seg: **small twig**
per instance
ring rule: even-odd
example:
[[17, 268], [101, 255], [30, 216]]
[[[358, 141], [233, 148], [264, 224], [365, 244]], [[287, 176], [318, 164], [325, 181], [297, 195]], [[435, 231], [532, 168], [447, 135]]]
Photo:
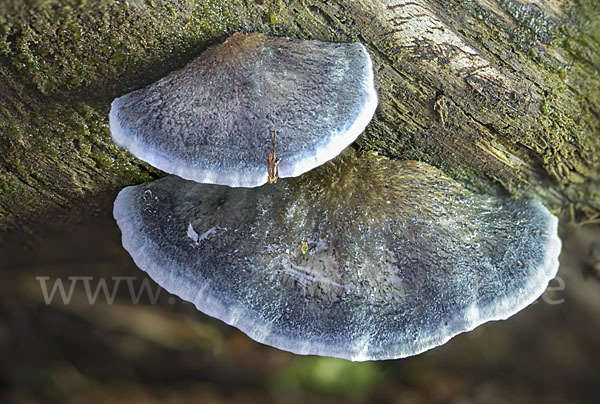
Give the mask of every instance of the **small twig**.
[[278, 166], [281, 160], [282, 159], [277, 159], [276, 154], [276, 141], [277, 137], [276, 130], [274, 130], [273, 145], [273, 152], [269, 153], [268, 160], [268, 183], [276, 183], [278, 178]]

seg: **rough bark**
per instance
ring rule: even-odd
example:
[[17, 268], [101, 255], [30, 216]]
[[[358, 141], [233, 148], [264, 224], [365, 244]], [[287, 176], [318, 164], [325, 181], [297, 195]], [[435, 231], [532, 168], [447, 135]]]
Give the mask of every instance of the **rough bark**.
[[600, 14], [594, 0], [389, 0], [279, 1], [275, 0], [147, 1], [31, 1], [9, 0], [0, 6], [0, 232], [45, 217], [49, 223], [73, 210], [86, 214], [93, 207], [106, 210], [119, 187], [151, 178], [158, 173], [112, 144], [107, 124], [107, 115], [112, 98], [150, 83], [198, 54], [202, 49], [236, 31], [257, 31], [273, 35], [336, 41], [362, 41], [373, 56], [380, 102], [376, 116], [356, 145], [399, 159], [417, 159], [436, 165], [460, 181], [483, 192], [498, 192], [499, 184], [515, 196], [536, 196], [559, 213], [568, 211], [584, 220], [600, 214]]

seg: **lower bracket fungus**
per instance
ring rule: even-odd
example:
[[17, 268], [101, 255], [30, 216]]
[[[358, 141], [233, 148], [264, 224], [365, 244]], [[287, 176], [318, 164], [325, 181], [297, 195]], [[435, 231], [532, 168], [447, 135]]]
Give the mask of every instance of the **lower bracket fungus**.
[[246, 34], [236, 33], [223, 43], [210, 47], [185, 67], [170, 74], [153, 84], [113, 100], [109, 117], [110, 130], [115, 143], [126, 148], [137, 157], [166, 172], [199, 182], [237, 187], [252, 187], [264, 184], [269, 180], [264, 160], [271, 148], [271, 135], [276, 128], [278, 132], [279, 177], [298, 176], [334, 158], [361, 134], [371, 119], [378, 104], [371, 59], [365, 47], [359, 43], [329, 43], [313, 40], [299, 40], [270, 37], [258, 33]]
[[165, 289], [196, 305], [199, 310], [233, 325], [257, 341], [299, 354], [313, 354], [361, 361], [407, 357], [441, 345], [457, 334], [473, 329], [484, 322], [508, 318], [539, 297], [557, 272], [560, 241], [557, 236], [557, 220], [539, 201], [487, 196], [470, 192], [432, 166], [414, 161], [395, 162], [371, 152], [359, 156], [349, 152], [299, 178], [283, 179], [275, 185], [250, 189], [198, 184], [172, 176], [122, 190], [115, 201], [114, 214], [123, 236], [123, 244], [137, 265]]

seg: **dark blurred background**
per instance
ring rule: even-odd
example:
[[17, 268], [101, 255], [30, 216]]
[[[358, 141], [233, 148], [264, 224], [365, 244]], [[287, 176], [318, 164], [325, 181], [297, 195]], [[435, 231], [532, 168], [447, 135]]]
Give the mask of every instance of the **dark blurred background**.
[[[298, 356], [256, 343], [237, 330], [196, 311], [193, 306], [161, 290], [138, 269], [121, 246], [119, 230], [111, 217], [107, 216], [68, 226], [70, 230], [56, 231], [51, 234], [8, 237], [0, 247], [0, 402], [36, 403], [41, 402], [82, 403], [287, 402], [488, 403], [557, 403], [598, 402], [600, 351], [600, 225], [566, 223], [561, 230], [564, 243], [559, 276], [539, 301], [506, 321], [488, 323], [469, 333], [457, 336], [447, 344], [415, 357], [392, 361], [357, 363], [328, 358]], [[69, 304], [65, 304], [59, 292], [46, 305], [43, 286], [49, 295], [58, 280], [62, 281], [67, 295], [74, 284]], [[108, 296], [101, 290], [94, 303], [90, 305], [84, 279], [68, 277], [86, 277], [93, 296], [103, 278], [106, 283]]]

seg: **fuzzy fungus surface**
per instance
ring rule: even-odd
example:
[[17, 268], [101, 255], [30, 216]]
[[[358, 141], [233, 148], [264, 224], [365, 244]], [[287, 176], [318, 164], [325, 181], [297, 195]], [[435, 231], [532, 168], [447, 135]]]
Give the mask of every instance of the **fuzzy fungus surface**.
[[236, 327], [259, 342], [300, 354], [313, 354], [359, 360], [400, 358], [421, 353], [487, 321], [505, 319], [533, 302], [556, 274], [561, 243], [557, 236], [557, 219], [536, 200], [516, 200], [479, 195], [466, 190], [436, 168], [416, 161], [395, 162], [370, 152], [360, 156], [345, 152], [341, 157], [301, 177], [281, 180], [275, 185], [250, 189], [198, 184], [173, 176], [122, 190], [115, 203], [114, 214], [123, 235], [123, 244], [138, 265], [165, 289], [195, 304], [198, 309]]
[[242, 187], [253, 187], [267, 183], [267, 157], [274, 150], [273, 131], [277, 131], [277, 156], [282, 160], [278, 168], [280, 177], [297, 176], [334, 158], [360, 135], [374, 114], [377, 104], [372, 63], [366, 48], [361, 43], [329, 43], [318, 41], [268, 37], [259, 33], [247, 34], [236, 33], [223, 43], [209, 48], [183, 68], [168, 75], [154, 84], [114, 99], [109, 116], [110, 129], [115, 142], [131, 151], [135, 156], [162, 170], [197, 182]]

